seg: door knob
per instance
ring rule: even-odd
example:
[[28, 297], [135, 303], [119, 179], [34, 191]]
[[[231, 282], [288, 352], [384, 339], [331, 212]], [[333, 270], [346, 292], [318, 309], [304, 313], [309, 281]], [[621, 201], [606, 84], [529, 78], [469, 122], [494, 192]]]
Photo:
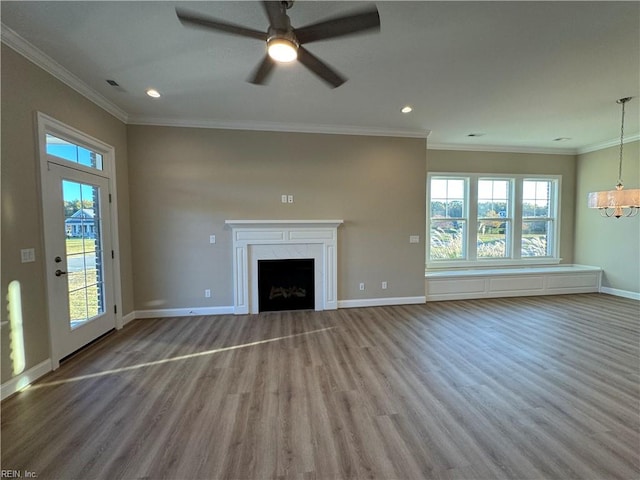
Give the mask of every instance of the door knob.
[[64, 271], [62, 271], [59, 269], [55, 271], [55, 275], [58, 277], [62, 275], [66, 275], [68, 273]]

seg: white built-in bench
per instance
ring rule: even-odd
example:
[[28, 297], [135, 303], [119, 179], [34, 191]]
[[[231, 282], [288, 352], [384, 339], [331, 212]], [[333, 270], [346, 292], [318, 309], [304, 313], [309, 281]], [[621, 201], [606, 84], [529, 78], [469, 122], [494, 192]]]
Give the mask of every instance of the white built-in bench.
[[602, 270], [598, 266], [568, 265], [497, 268], [467, 269], [457, 269], [426, 271], [426, 301], [432, 301], [500, 297], [543, 295], [599, 292]]

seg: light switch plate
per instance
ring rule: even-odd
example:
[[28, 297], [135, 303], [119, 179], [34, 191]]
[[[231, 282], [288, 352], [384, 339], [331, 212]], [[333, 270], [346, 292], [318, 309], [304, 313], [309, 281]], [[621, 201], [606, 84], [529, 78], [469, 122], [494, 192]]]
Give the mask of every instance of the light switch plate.
[[410, 243], [419, 243], [420, 239], [419, 235], [410, 235], [409, 240]]
[[210, 244], [215, 244], [216, 242], [216, 236], [214, 235], [210, 235]]
[[33, 248], [30, 248], [26, 249], [21, 249], [21, 261], [22, 263], [26, 263], [35, 262], [35, 249]]

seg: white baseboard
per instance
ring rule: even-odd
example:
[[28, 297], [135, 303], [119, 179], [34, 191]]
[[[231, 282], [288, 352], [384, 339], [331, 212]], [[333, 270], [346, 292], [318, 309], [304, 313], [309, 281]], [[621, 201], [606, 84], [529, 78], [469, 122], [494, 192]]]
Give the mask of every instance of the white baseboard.
[[52, 371], [52, 364], [49, 358], [26, 371], [19, 374], [9, 380], [0, 386], [0, 400], [4, 400], [4, 399], [26, 387], [42, 376]]
[[135, 319], [150, 318], [164, 318], [171, 317], [194, 316], [215, 315], [234, 314], [234, 306], [223, 306], [221, 307], [186, 308], [165, 309], [143, 310], [137, 310], [133, 312]]
[[603, 293], [612, 295], [631, 299], [636, 300], [640, 300], [640, 292], [633, 292], [607, 287], [600, 286], [600, 293]]
[[136, 313], [137, 312], [133, 311], [128, 314], [122, 317], [122, 322], [123, 326], [127, 324], [136, 319]]
[[420, 304], [426, 303], [426, 296], [417, 296], [415, 297], [401, 297], [379, 298], [344, 300], [338, 300], [338, 308], [348, 308], [369, 307], [382, 306], [397, 305]]

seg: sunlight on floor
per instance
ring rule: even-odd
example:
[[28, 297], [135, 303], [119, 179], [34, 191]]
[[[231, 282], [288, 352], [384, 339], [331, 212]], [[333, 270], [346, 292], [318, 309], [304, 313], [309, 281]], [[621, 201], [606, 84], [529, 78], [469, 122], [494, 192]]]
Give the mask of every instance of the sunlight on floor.
[[188, 360], [196, 358], [235, 350], [279, 341], [323, 332], [330, 330], [336, 327], [327, 327], [321, 329], [264, 340], [237, 345], [185, 355], [143, 363], [139, 364], [76, 377], [60, 380], [32, 385], [30, 386], [30, 390], [46, 387], [54, 386], [67, 383], [91, 379], [108, 375], [116, 374], [142, 368], [155, 366], [173, 362]]

